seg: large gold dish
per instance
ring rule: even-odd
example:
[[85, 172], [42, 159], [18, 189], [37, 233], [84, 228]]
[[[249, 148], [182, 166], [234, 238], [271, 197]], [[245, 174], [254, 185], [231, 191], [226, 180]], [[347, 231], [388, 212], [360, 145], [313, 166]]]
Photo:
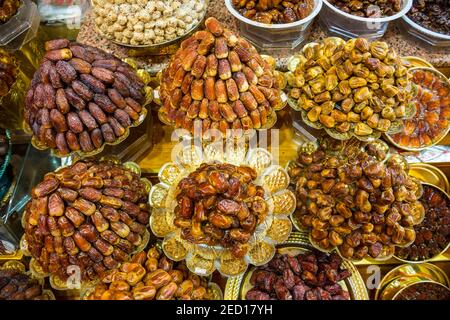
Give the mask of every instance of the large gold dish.
[[[313, 128], [318, 130], [322, 129], [333, 138], [339, 140], [348, 140], [354, 137], [361, 141], [370, 142], [380, 138], [383, 133], [375, 129], [370, 135], [358, 135], [353, 131], [357, 123], [351, 123], [350, 130], [344, 133], [338, 131], [334, 128], [328, 128], [321, 124], [319, 121], [315, 122], [310, 121], [307, 116], [307, 111], [296, 101], [290, 97], [288, 99], [288, 104], [293, 110], [301, 112], [301, 116], [304, 123]], [[300, 54], [296, 54], [289, 58], [287, 64], [288, 70], [285, 74], [287, 80], [294, 78], [294, 72], [299, 63], [306, 61], [305, 57], [303, 54], [307, 48], [319, 45], [319, 42], [312, 42], [305, 45], [302, 49]], [[415, 105], [408, 103], [406, 106], [405, 116], [397, 119], [392, 122], [387, 133], [393, 134], [403, 130], [403, 124], [402, 120], [409, 119], [415, 115], [416, 111]], [[344, 40], [338, 37], [329, 37], [322, 40], [323, 43], [333, 43], [339, 45], [345, 44]], [[416, 90], [412, 85], [411, 90]], [[410, 61], [409, 56], [406, 61]], [[401, 59], [405, 62], [405, 57]]]
[[[150, 219], [150, 228], [155, 235], [164, 239], [162, 243], [162, 249], [169, 258], [176, 261], [185, 260], [190, 271], [203, 276], [210, 275], [216, 268], [223, 276], [237, 276], [246, 271], [248, 264], [259, 265], [267, 263], [275, 253], [275, 245], [284, 241], [288, 238], [292, 228], [292, 224], [288, 217], [295, 209], [296, 205], [295, 196], [287, 188], [289, 184], [289, 177], [287, 173], [281, 166], [272, 164], [273, 160], [271, 155], [266, 149], [258, 148], [248, 150], [246, 146], [238, 146], [235, 150], [224, 149], [213, 144], [208, 144], [201, 147], [187, 146], [178, 151], [174, 156], [174, 162], [166, 163], [161, 169], [158, 175], [160, 182], [152, 187], [149, 196], [149, 202], [153, 209]], [[246, 165], [255, 169], [258, 175], [254, 183], [265, 188], [265, 198], [269, 206], [269, 213], [264, 221], [257, 226], [255, 232], [249, 241], [250, 247], [244, 258], [237, 259], [232, 255], [230, 250], [219, 246], [210, 246], [202, 244], [195, 244], [185, 240], [181, 236], [181, 230], [173, 225], [174, 209], [177, 204], [175, 193], [179, 181], [195, 170], [201, 163], [211, 163], [216, 161], [238, 165]]]
[[[351, 262], [343, 260], [343, 268], [351, 271], [352, 275], [348, 278], [338, 283], [344, 288], [344, 290], [348, 291], [352, 300], [368, 300], [369, 298], [363, 279], [354, 265]], [[226, 300], [244, 300], [247, 292], [252, 288], [252, 286], [249, 281], [255, 268], [251, 267], [242, 275], [235, 277], [229, 278], [226, 284], [224, 298]], [[314, 248], [309, 242], [307, 234], [297, 232], [293, 232], [289, 238], [282, 244], [277, 245], [277, 252], [284, 253], [295, 255], [313, 250]]]
[[[395, 141], [391, 135], [403, 131], [403, 127], [399, 132], [386, 132], [384, 135], [388, 141], [398, 148], [408, 151], [420, 151], [432, 146], [437, 145], [450, 131], [450, 118], [447, 118], [448, 122], [447, 127], [443, 129], [437, 137], [433, 139], [431, 143], [418, 147], [414, 147], [403, 145]], [[450, 97], [450, 80], [443, 74], [431, 66], [431, 67], [426, 66], [426, 67], [420, 66], [422, 67], [413, 67], [408, 70], [408, 72], [413, 72], [416, 70], [423, 70], [432, 72], [435, 76], [439, 78], [444, 82], [445, 82], [447, 87], [449, 91], [448, 97]]]

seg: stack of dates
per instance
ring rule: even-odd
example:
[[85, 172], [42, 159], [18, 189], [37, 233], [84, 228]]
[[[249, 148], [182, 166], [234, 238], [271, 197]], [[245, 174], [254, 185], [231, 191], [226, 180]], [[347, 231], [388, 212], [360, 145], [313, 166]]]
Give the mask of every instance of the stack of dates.
[[36, 280], [32, 279], [27, 275], [15, 270], [0, 270], [0, 300], [48, 300], [49, 296], [42, 292], [42, 287]]
[[45, 44], [46, 52], [39, 68], [34, 76], [30, 87], [26, 95], [24, 117], [39, 145], [46, 148], [55, 149], [59, 155], [66, 155], [73, 151], [92, 152], [102, 147], [104, 143], [113, 143], [123, 136], [132, 123], [138, 120], [145, 100], [144, 93], [144, 85], [131, 67], [113, 56], [96, 48], [76, 43], [71, 43], [64, 39], [51, 40]]
[[246, 294], [246, 300], [348, 300], [350, 297], [348, 292], [344, 290], [338, 282], [352, 275], [348, 269], [341, 269], [342, 260], [335, 252], [329, 255], [316, 251], [308, 253], [302, 254], [295, 256], [291, 256], [287, 254], [278, 254], [266, 265], [256, 268], [251, 277], [250, 282], [254, 287]]
[[122, 166], [107, 162], [100, 163], [81, 161], [69, 167], [47, 174], [42, 182], [32, 189], [32, 200], [27, 204], [25, 212], [25, 239], [28, 245], [28, 250], [44, 271], [57, 276], [62, 280], [68, 277], [68, 266], [75, 265], [80, 268], [82, 280], [96, 279], [109, 269], [113, 269], [129, 259], [129, 255], [139, 246], [143, 244], [143, 238], [149, 218], [146, 187], [136, 174]]
[[109, 271], [102, 280], [86, 298], [89, 300], [168, 300], [174, 299], [187, 300], [195, 300], [210, 299], [206, 279], [189, 272], [184, 263], [175, 263], [170, 260], [155, 247], [151, 247], [147, 254], [144, 252], [137, 253], [132, 259], [130, 263], [124, 263], [120, 268]]
[[238, 167], [230, 164], [202, 164], [198, 169], [182, 180], [178, 185], [177, 205], [175, 209], [175, 216], [174, 225], [182, 229], [182, 237], [193, 243], [200, 244], [219, 245], [225, 248], [231, 248], [232, 254], [236, 257], [243, 257], [248, 251], [248, 243], [256, 228], [265, 218], [268, 212], [268, 207], [264, 197], [264, 189], [254, 184], [257, 175], [255, 170], [249, 167], [243, 166]]
[[418, 199], [420, 191], [420, 182], [411, 178], [403, 168], [398, 156], [388, 158], [383, 148], [376, 142], [366, 144], [352, 140], [343, 143], [329, 138], [321, 139], [318, 149], [312, 153], [300, 152], [296, 167], [288, 170], [294, 183], [297, 200], [297, 208], [292, 217], [303, 227], [310, 230], [311, 240], [322, 249], [329, 250], [337, 247], [343, 257], [351, 259], [362, 259], [369, 255], [373, 258], [389, 256], [393, 254], [396, 246], [409, 245], [415, 236], [414, 225], [418, 223], [423, 207]]
[[405, 2], [401, 0], [366, 0], [360, 1], [356, 0], [327, 0], [336, 7], [344, 12], [360, 17], [371, 18], [380, 18], [393, 15], [400, 11], [402, 8], [402, 4]]
[[178, 128], [183, 128], [192, 133], [194, 129], [194, 124], [196, 120], [200, 121], [203, 132], [209, 129], [219, 129], [223, 134], [228, 129], [258, 129], [268, 124], [268, 119], [274, 111], [282, 108], [281, 91], [278, 87], [273, 71], [270, 66], [257, 52], [255, 48], [244, 39], [237, 36], [232, 32], [224, 27], [214, 18], [210, 17], [205, 22], [206, 30], [199, 31], [181, 43], [180, 49], [176, 52], [168, 66], [163, 72], [160, 92], [163, 105], [160, 110], [160, 114], [171, 124]]

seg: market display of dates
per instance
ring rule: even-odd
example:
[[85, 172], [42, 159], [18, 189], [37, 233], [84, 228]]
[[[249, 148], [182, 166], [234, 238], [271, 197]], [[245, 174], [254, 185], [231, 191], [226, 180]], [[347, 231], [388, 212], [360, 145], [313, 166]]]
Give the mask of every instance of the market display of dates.
[[65, 39], [58, 39], [45, 42], [46, 52], [39, 68], [34, 75], [31, 85], [26, 94], [24, 117], [27, 124], [32, 130], [34, 138], [44, 147], [56, 150], [58, 155], [67, 155], [73, 151], [80, 151], [88, 153], [100, 148], [106, 143], [113, 143], [123, 136], [132, 123], [139, 119], [145, 100], [143, 83], [132, 68], [112, 55], [96, 48], [76, 43], [71, 43]]
[[160, 110], [167, 122], [178, 128], [182, 128], [190, 132], [194, 132], [194, 124], [196, 120], [201, 121], [201, 128], [203, 132], [209, 129], [217, 129], [224, 133], [229, 129], [243, 129], [243, 130], [264, 128], [274, 111], [283, 107], [281, 93], [271, 67], [248, 41], [224, 27], [217, 19], [210, 17], [205, 22], [206, 30], [198, 31], [192, 36], [181, 43], [181, 47], [173, 56], [167, 68], [163, 70], [160, 92], [163, 105]]
[[268, 211], [268, 206], [264, 198], [264, 188], [253, 183], [257, 176], [256, 171], [250, 167], [242, 166], [238, 167], [230, 164], [202, 164], [198, 169], [179, 182], [177, 189], [179, 193], [176, 196], [178, 204], [175, 209], [175, 216], [174, 225], [182, 229], [182, 237], [196, 244], [220, 245], [225, 248], [231, 248], [232, 254], [236, 257], [243, 257], [248, 251], [247, 243], [258, 225], [264, 221]]
[[81, 161], [72, 165], [47, 174], [42, 181], [32, 189], [32, 199], [27, 205], [25, 211], [25, 237], [28, 251], [37, 262], [44, 273], [49, 273], [63, 280], [69, 277], [68, 265], [79, 266], [82, 280], [94, 280], [103, 275], [107, 270], [116, 268], [123, 262], [128, 260], [130, 254], [143, 244], [144, 236], [149, 219], [146, 188], [137, 175], [124, 167], [110, 162], [93, 162]]
[[[450, 83], [446, 51], [450, 26], [448, 1], [408, 0], [208, 0], [91, 0], [78, 37], [53, 36], [50, 25], [30, 18], [47, 10], [30, 0], [0, 0], [0, 107], [19, 116], [24, 131], [0, 127], [0, 300], [372, 300], [449, 300], [450, 203], [447, 160], [450, 128]], [[368, 266], [379, 266], [379, 287], [370, 288]], [[403, 37], [405, 33], [426, 45], [425, 49]]]
[[342, 259], [335, 252], [330, 255], [317, 251], [291, 256], [287, 254], [278, 254], [266, 265], [256, 268], [253, 272], [249, 283], [254, 286], [246, 295], [246, 300], [267, 300], [271, 299], [282, 300], [349, 300], [350, 297], [348, 292], [338, 283], [351, 275], [349, 271], [341, 268]]
[[189, 300], [207, 300], [212, 298], [210, 292], [208, 292], [208, 284], [207, 279], [189, 272], [184, 263], [175, 263], [170, 260], [155, 247], [151, 247], [147, 252], [141, 252], [134, 255], [130, 262], [122, 264], [120, 268], [111, 270], [102, 278], [102, 283], [98, 284], [86, 298], [88, 300], [168, 300], [174, 299]]

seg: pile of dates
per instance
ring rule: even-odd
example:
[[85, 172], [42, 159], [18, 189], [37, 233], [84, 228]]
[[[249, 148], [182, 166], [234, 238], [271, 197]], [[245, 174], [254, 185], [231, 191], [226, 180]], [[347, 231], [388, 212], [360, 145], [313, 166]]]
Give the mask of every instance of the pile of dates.
[[278, 23], [282, 24], [287, 23], [291, 23], [305, 18], [310, 15], [310, 14], [314, 8], [314, 0], [290, 0], [286, 1], [276, 0], [233, 0], [232, 3], [235, 8], [245, 17], [258, 22], [267, 24]]
[[425, 28], [432, 31], [446, 35], [450, 35], [450, 4], [448, 0], [413, 0], [413, 6], [407, 14], [408, 17], [416, 23]]
[[415, 69], [409, 72], [413, 75], [412, 81], [417, 85], [418, 91], [417, 95], [412, 100], [416, 107], [416, 115], [410, 119], [404, 121], [405, 126], [402, 132], [392, 135], [391, 138], [398, 144], [403, 147], [412, 148], [424, 148], [436, 143], [445, 136], [450, 125], [450, 83], [444, 76], [440, 77], [435, 72], [428, 70]]
[[16, 80], [18, 71], [14, 57], [13, 57], [4, 50], [0, 49], [0, 98], [6, 95], [10, 90], [10, 89]]
[[206, 278], [200, 277], [190, 272], [183, 262], [175, 263], [170, 260], [156, 248], [153, 247], [149, 249], [148, 253], [142, 252], [135, 254], [131, 261], [123, 264], [120, 268], [109, 271], [102, 280], [86, 298], [90, 300], [170, 300], [174, 299], [185, 300], [204, 300], [211, 299], [210, 294], [207, 288], [208, 284]]
[[21, 5], [20, 0], [0, 0], [0, 24], [6, 23], [8, 21], [16, 14], [20, 6]]
[[183, 41], [168, 66], [163, 72], [160, 92], [163, 105], [160, 110], [160, 114], [170, 123], [177, 128], [182, 128], [192, 133], [194, 132], [194, 121], [201, 121], [201, 128], [204, 133], [209, 129], [217, 129], [224, 133], [229, 129], [258, 129], [265, 126], [274, 109], [280, 109], [283, 105], [281, 98], [281, 91], [278, 87], [272, 68], [257, 52], [255, 48], [244, 39], [237, 36], [232, 32], [224, 27], [214, 18], [210, 17], [205, 22], [206, 30], [199, 31], [189, 38]]
[[0, 270], [0, 300], [48, 300], [51, 298], [46, 294], [42, 292], [42, 287], [36, 280], [32, 279], [27, 275], [15, 270]]
[[132, 68], [112, 55], [96, 48], [62, 39], [45, 42], [46, 52], [38, 70], [34, 75], [31, 85], [26, 94], [24, 117], [39, 145], [56, 150], [59, 155], [66, 155], [73, 151], [92, 152], [102, 147], [104, 143], [113, 143], [119, 139], [134, 122], [138, 120], [145, 100], [143, 83]]
[[393, 300], [443, 300], [450, 301], [450, 289], [440, 284], [432, 282], [424, 282], [422, 283], [418, 283], [411, 285], [400, 292]]
[[202, 164], [199, 168], [180, 181], [177, 187], [177, 192], [174, 225], [182, 229], [182, 237], [190, 242], [198, 244], [219, 245], [225, 248], [230, 248], [234, 257], [242, 257], [248, 252], [248, 243], [256, 228], [265, 218], [268, 213], [268, 206], [264, 198], [264, 188], [256, 185], [254, 181], [257, 177], [256, 171], [250, 167], [227, 164]]
[[414, 225], [418, 223], [423, 207], [419, 200], [421, 187], [419, 182], [408, 175], [403, 168], [403, 164], [394, 156], [387, 159], [385, 151], [375, 142], [365, 144], [354, 139], [346, 142], [326, 138], [321, 140], [318, 149], [312, 153], [300, 152], [297, 161], [297, 167], [289, 168], [289, 173], [293, 182], [297, 199], [297, 208], [292, 217], [304, 228], [310, 230], [311, 241], [322, 249], [331, 250], [336, 246], [343, 257], [357, 260], [369, 256], [373, 258], [389, 256], [394, 253], [395, 246], [403, 246], [412, 242], [415, 237]]
[[336, 131], [337, 135], [352, 133], [358, 136], [368, 136], [375, 132], [385, 132], [389, 130], [393, 121], [407, 117], [406, 109], [412, 94], [409, 75], [401, 60], [386, 42], [375, 41], [370, 43], [364, 38], [351, 39], [346, 42], [340, 39], [328, 38], [320, 43], [314, 43], [305, 47], [302, 54], [298, 57], [299, 62], [292, 73], [288, 73], [288, 82], [291, 87], [290, 96], [306, 114], [307, 119], [311, 122]]
[[80, 268], [82, 280], [95, 280], [109, 269], [113, 269], [129, 259], [129, 255], [139, 246], [143, 244], [143, 238], [149, 218], [146, 187], [137, 175], [121, 165], [105, 161], [97, 163], [93, 162], [82, 161], [45, 175], [44, 180], [32, 189], [32, 199], [27, 205], [25, 211], [25, 239], [30, 253], [44, 271], [57, 276], [63, 280], [68, 278], [68, 266], [75, 265]]
[[335, 253], [329, 255], [318, 251], [314, 251], [309, 253], [301, 254], [297, 256], [284, 255], [277, 253], [273, 259], [267, 264], [256, 268], [251, 277], [250, 282], [254, 287], [246, 293], [246, 300], [349, 300], [350, 296], [348, 292], [344, 290], [338, 282], [351, 276], [351, 271], [341, 268], [342, 259]]
[[0, 130], [0, 169], [3, 165], [7, 154], [8, 153], [9, 145], [8, 139], [6, 135], [5, 130], [1, 129]]
[[396, 256], [406, 260], [417, 261], [429, 259], [437, 255], [445, 249], [450, 242], [450, 201], [447, 195], [441, 191], [431, 186], [423, 185], [424, 192], [420, 200], [425, 209], [425, 217], [423, 221], [414, 227], [416, 234], [415, 242], [409, 247], [396, 249]]
[[327, 1], [337, 8], [344, 12], [360, 17], [373, 18], [380, 18], [393, 15], [402, 10], [403, 0], [364, 0], [360, 1], [348, 0], [329, 0]]

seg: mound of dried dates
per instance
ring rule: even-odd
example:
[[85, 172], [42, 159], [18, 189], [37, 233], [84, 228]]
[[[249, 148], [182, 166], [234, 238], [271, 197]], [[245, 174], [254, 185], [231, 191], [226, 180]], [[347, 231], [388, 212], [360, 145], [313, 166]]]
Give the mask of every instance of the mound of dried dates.
[[266, 265], [256, 268], [251, 277], [250, 282], [254, 287], [246, 293], [246, 300], [349, 300], [350, 296], [348, 292], [344, 290], [338, 282], [351, 276], [351, 271], [341, 268], [342, 260], [335, 252], [329, 255], [318, 251], [293, 256], [286, 254], [281, 254], [277, 253], [273, 259]]
[[277, 23], [291, 23], [305, 18], [310, 15], [314, 7], [314, 0], [290, 0], [286, 1], [276, 0], [233, 0], [232, 3], [235, 8], [246, 18], [259, 22], [268, 24]]
[[36, 280], [32, 279], [27, 275], [15, 270], [0, 270], [0, 300], [47, 300], [51, 297], [42, 292], [42, 287]]
[[2, 24], [6, 22], [12, 17], [16, 14], [20, 6], [20, 0], [0, 0], [0, 24]]
[[74, 264], [80, 268], [82, 280], [96, 279], [109, 269], [113, 269], [129, 259], [129, 255], [143, 243], [143, 236], [149, 220], [149, 210], [146, 199], [147, 195], [146, 188], [139, 176], [122, 166], [106, 161], [97, 163], [81, 161], [73, 165], [48, 174], [44, 178], [44, 180], [32, 189], [32, 200], [27, 204], [25, 212], [25, 237], [30, 254], [40, 265], [44, 271], [63, 279], [68, 278], [67, 267]]
[[10, 90], [10, 89], [16, 80], [18, 71], [16, 63], [14, 57], [9, 54], [0, 48], [0, 98], [6, 95]]
[[32, 130], [35, 139], [45, 147], [56, 149], [58, 154], [66, 155], [73, 151], [91, 152], [101, 147], [105, 142], [112, 143], [125, 134], [126, 130], [138, 119], [145, 101], [144, 92], [144, 85], [132, 68], [112, 55], [93, 47], [76, 43], [71, 43], [63, 38], [46, 42], [45, 46], [46, 52], [39, 68], [35, 74], [26, 96], [24, 116], [26, 122]]
[[450, 289], [440, 284], [435, 283], [431, 282], [425, 282], [423, 283], [418, 283], [411, 285], [403, 290], [396, 296], [394, 300], [450, 300]]
[[208, 300], [212, 298], [207, 288], [208, 284], [206, 278], [200, 277], [190, 272], [187, 268], [184, 262], [174, 262], [170, 260], [156, 248], [153, 247], [149, 249], [148, 253], [142, 252], [135, 254], [131, 261], [123, 264], [119, 269], [110, 270], [103, 278], [101, 283], [96, 285], [95, 289], [87, 296], [87, 300], [171, 300], [175, 299], [182, 300]]
[[413, 6], [407, 14], [408, 17], [416, 23], [423, 27], [432, 31], [446, 35], [450, 35], [450, 4], [448, 0], [413, 0]]
[[360, 1], [348, 0], [326, 0], [331, 4], [342, 11], [359, 17], [374, 18], [380, 18], [393, 15], [402, 10], [403, 0], [364, 0]]
[[5, 159], [7, 152], [8, 154], [9, 144], [8, 139], [3, 129], [0, 129], [0, 168], [3, 166]]
[[421, 148], [426, 147], [438, 142], [446, 133], [450, 125], [450, 85], [447, 79], [439, 77], [436, 73], [426, 70], [415, 69], [411, 71], [413, 75], [412, 81], [417, 85], [418, 91], [417, 95], [411, 100], [415, 103], [416, 109], [416, 113], [414, 117], [405, 121], [404, 131], [391, 136], [394, 141], [401, 146], [411, 148]]
[[160, 92], [163, 105], [160, 110], [168, 122], [179, 128], [193, 132], [195, 119], [201, 121], [203, 133], [209, 129], [218, 129], [224, 133], [229, 129], [257, 129], [265, 126], [273, 110], [282, 107], [281, 93], [270, 65], [257, 53], [256, 49], [245, 40], [224, 27], [214, 18], [210, 17], [205, 22], [206, 30], [199, 31], [189, 38], [181, 43], [181, 47], [174, 55], [169, 65], [163, 72]]
[[265, 218], [268, 213], [268, 206], [264, 198], [264, 188], [253, 183], [257, 176], [256, 171], [250, 167], [227, 164], [202, 164], [199, 168], [180, 181], [177, 187], [177, 205], [175, 209], [175, 216], [174, 225], [182, 229], [182, 237], [190, 242], [198, 244], [218, 245], [231, 249], [232, 254], [236, 257], [243, 257], [248, 251], [248, 243], [256, 228]]
[[327, 38], [323, 42], [313, 44], [305, 47], [293, 74], [289, 74], [288, 81], [291, 88], [290, 95], [306, 113], [307, 119], [313, 123], [320, 123], [324, 128], [334, 129], [339, 133], [345, 134], [351, 132], [358, 136], [368, 136], [375, 132], [387, 132], [394, 121], [406, 117], [406, 108], [411, 96], [410, 76], [401, 60], [386, 42], [375, 41], [370, 43], [364, 38], [351, 39], [346, 42], [342, 42]]
[[385, 160], [386, 154], [372, 142], [364, 146], [363, 143], [351, 140], [342, 148], [343, 143], [329, 138], [321, 141], [318, 149], [311, 154], [300, 152], [297, 161], [297, 167], [288, 170], [294, 185], [297, 198], [297, 208], [293, 216], [302, 227], [310, 230], [311, 240], [320, 247], [327, 250], [337, 247], [344, 258], [361, 259], [368, 256], [375, 258], [393, 254], [395, 246], [405, 245], [415, 239], [414, 224], [417, 210], [423, 209], [417, 198], [420, 183], [410, 177], [395, 157]]
[[429, 259], [437, 255], [445, 249], [450, 242], [450, 201], [445, 193], [431, 186], [423, 185], [424, 192], [420, 200], [425, 210], [425, 217], [423, 221], [414, 227], [416, 234], [415, 242], [410, 246], [406, 248], [396, 248], [396, 256], [406, 260], [417, 261]]

